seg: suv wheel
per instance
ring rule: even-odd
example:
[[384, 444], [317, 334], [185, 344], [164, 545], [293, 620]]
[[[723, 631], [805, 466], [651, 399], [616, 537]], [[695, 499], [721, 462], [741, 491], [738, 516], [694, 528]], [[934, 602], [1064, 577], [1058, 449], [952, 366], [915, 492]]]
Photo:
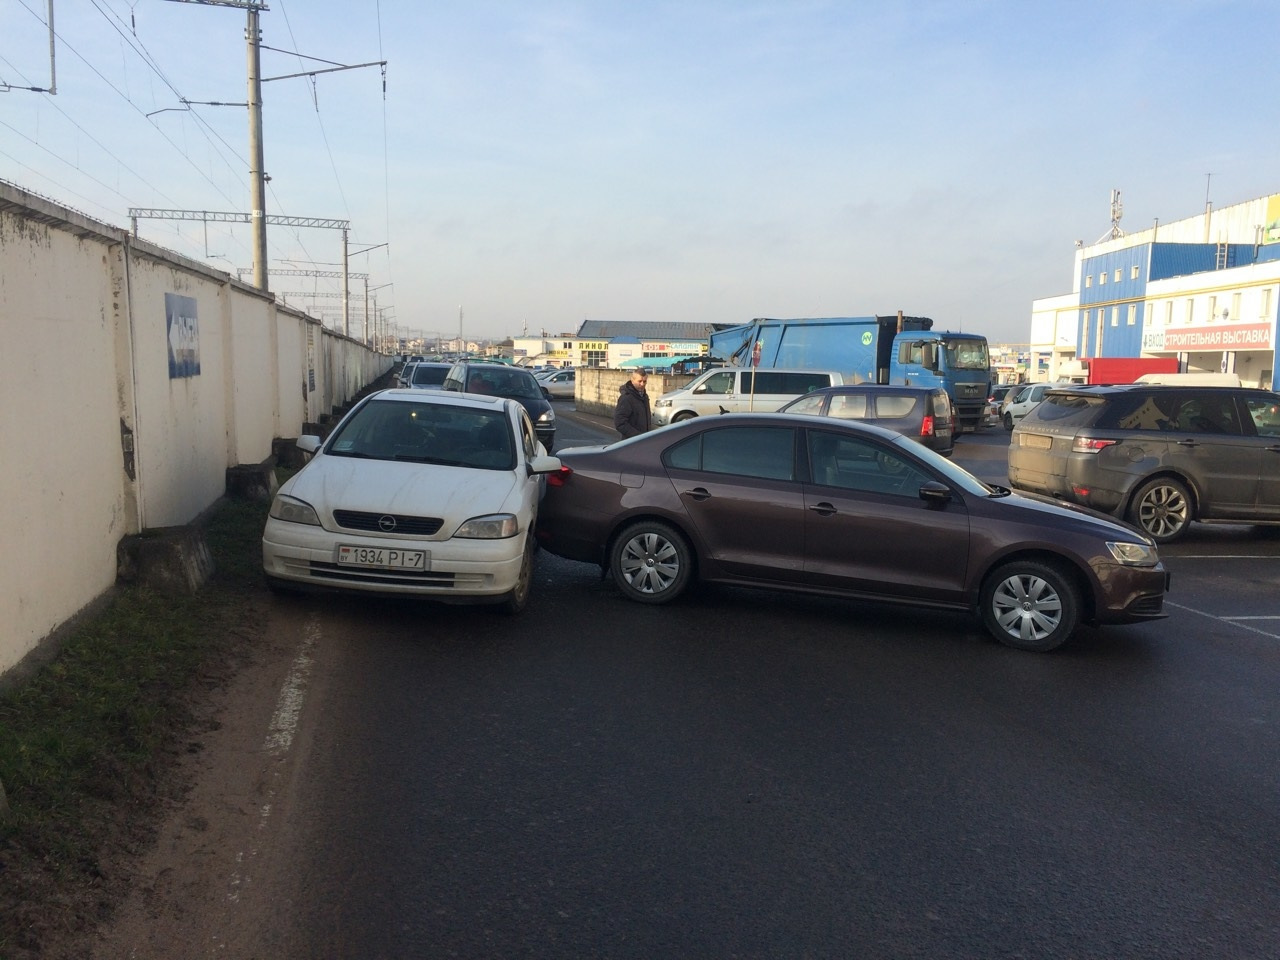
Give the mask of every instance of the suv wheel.
[[1007, 411], [1003, 416], [1003, 425], [1007, 431], [1012, 431], [1014, 427], [1014, 422], [1012, 416]]
[[1191, 496], [1186, 486], [1174, 478], [1162, 477], [1148, 481], [1137, 489], [1128, 514], [1128, 519], [1153, 539], [1160, 543], [1172, 542], [1185, 534], [1192, 518]]
[[982, 587], [980, 607], [984, 624], [994, 637], [1010, 647], [1035, 652], [1045, 652], [1055, 649], [1071, 637], [1079, 623], [1081, 603], [1079, 590], [1074, 581], [1055, 566], [1034, 560], [1015, 560], [1000, 567], [989, 574]]

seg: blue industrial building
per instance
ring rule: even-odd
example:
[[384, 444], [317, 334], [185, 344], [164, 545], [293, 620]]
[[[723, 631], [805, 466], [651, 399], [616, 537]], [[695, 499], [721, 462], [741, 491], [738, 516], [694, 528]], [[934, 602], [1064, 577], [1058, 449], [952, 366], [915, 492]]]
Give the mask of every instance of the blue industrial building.
[[1077, 247], [1074, 293], [1034, 302], [1031, 345], [1033, 379], [1054, 379], [1076, 373], [1082, 365], [1074, 362], [1099, 357], [1177, 356], [1181, 369], [1191, 372], [1235, 373], [1244, 384], [1274, 388], [1276, 384], [1274, 357], [1280, 301], [1280, 198], [1277, 194], [1133, 234], [1119, 232], [1093, 245]]

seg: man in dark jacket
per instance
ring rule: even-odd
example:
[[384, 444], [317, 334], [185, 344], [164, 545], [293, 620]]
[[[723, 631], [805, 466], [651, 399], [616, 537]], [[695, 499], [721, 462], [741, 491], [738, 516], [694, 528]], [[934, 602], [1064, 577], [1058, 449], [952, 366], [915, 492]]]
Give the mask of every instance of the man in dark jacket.
[[651, 427], [651, 412], [646, 390], [647, 375], [640, 371], [633, 371], [628, 382], [622, 385], [614, 414], [614, 425], [623, 438], [635, 436], [649, 431]]

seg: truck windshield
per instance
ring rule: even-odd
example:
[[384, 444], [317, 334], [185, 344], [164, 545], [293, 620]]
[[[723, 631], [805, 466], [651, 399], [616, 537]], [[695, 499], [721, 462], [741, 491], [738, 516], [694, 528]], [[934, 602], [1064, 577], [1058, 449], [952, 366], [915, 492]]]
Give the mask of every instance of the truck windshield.
[[946, 360], [947, 365], [950, 369], [965, 370], [976, 370], [989, 368], [989, 359], [987, 345], [984, 340], [969, 340], [949, 340], [945, 342]]

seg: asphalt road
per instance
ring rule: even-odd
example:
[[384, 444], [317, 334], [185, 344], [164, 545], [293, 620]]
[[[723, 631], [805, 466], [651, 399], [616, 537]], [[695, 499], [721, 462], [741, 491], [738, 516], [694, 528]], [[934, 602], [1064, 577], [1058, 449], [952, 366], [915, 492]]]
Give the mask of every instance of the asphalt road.
[[[461, 957], [1259, 958], [1280, 956], [1279, 785], [1280, 539], [1233, 526], [1200, 530], [1165, 553], [1174, 578], [1169, 620], [1081, 633], [1071, 645], [1045, 656], [1002, 648], [967, 617], [734, 589], [702, 589], [667, 608], [629, 604], [591, 567], [540, 554], [530, 608], [516, 620], [478, 609], [344, 598], [273, 600], [264, 664], [292, 718], [287, 747], [272, 739], [282, 710], [257, 698], [227, 704], [228, 735], [195, 794], [211, 824], [189, 829], [190, 810], [175, 812], [168, 863], [152, 863], [144, 918], [168, 917], [161, 937], [114, 936], [119, 955], [304, 958]], [[962, 438], [957, 461], [1002, 476], [1004, 432]], [[560, 447], [611, 435], [561, 402]]]

